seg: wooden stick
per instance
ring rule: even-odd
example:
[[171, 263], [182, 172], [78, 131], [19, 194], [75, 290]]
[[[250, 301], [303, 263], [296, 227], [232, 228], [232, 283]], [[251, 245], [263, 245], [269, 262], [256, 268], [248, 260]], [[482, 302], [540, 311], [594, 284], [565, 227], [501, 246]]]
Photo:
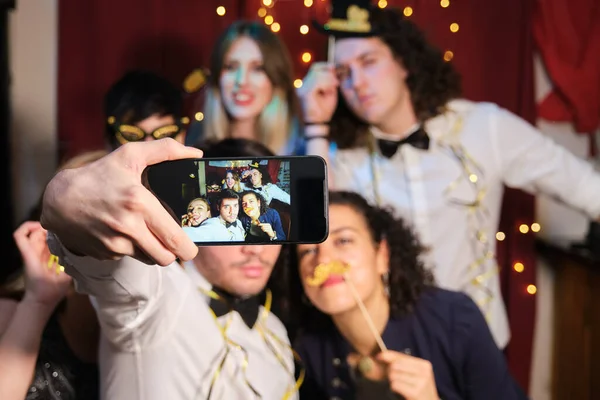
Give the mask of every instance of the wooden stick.
[[372, 319], [358, 293], [347, 272], [344, 275], [345, 280], [349, 287], [355, 300], [369, 327], [372, 332], [381, 351], [387, 351], [387, 348], [381, 336], [377, 330]]
[[328, 54], [327, 61], [329, 64], [333, 64], [334, 60], [335, 42], [335, 37], [331, 35], [329, 36], [328, 45]]

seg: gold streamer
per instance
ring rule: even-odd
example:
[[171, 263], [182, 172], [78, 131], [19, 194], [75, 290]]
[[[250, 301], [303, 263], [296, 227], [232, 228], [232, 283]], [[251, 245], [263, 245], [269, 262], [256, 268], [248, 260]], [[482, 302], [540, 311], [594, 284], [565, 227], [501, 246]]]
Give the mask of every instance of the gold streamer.
[[[483, 206], [483, 200], [487, 193], [487, 189], [481, 186], [479, 176], [483, 176], [483, 171], [477, 163], [460, 142], [459, 134], [463, 126], [463, 118], [457, 114], [457, 119], [452, 128], [438, 144], [448, 151], [450, 155], [458, 161], [462, 169], [462, 173], [445, 188], [444, 195], [450, 197], [451, 193], [457, 188], [461, 181], [467, 179], [474, 191], [474, 200], [470, 202], [464, 202], [449, 198], [450, 203], [465, 207], [470, 216], [469, 221], [470, 229], [473, 233], [473, 254], [481, 254], [469, 266], [470, 271], [479, 269], [481, 273], [471, 280], [470, 284], [485, 295], [485, 300], [477, 302], [481, 308], [490, 303], [494, 296], [491, 290], [486, 286], [486, 282], [499, 271], [496, 265], [489, 271], [483, 270], [486, 263], [495, 256], [485, 233], [479, 228], [485, 225], [483, 221], [488, 212]], [[377, 155], [375, 138], [372, 134], [367, 144], [370, 155], [370, 166], [373, 183], [373, 193], [377, 206], [382, 206], [382, 201], [379, 190], [380, 176], [376, 166], [376, 159]]]
[[[257, 330], [265, 342], [270, 351], [274, 354], [278, 361], [294, 380], [294, 372], [289, 370], [282, 355], [274, 348], [267, 338], [270, 337], [284, 347], [287, 347], [292, 353], [295, 359], [301, 362], [299, 355], [287, 343], [266, 327], [266, 322], [272, 306], [272, 292], [266, 289], [266, 298], [260, 318], [256, 325]], [[211, 313], [218, 327], [227, 346], [227, 349], [221, 360], [217, 369], [212, 377], [207, 400], [210, 400], [214, 387], [225, 363], [226, 359], [230, 352], [229, 347], [231, 346], [243, 352], [244, 356], [242, 363], [242, 372], [245, 383], [257, 398], [262, 398], [259, 392], [252, 386], [247, 377], [246, 371], [248, 367], [248, 352], [244, 347], [230, 339], [227, 335], [227, 330], [231, 321], [231, 316], [227, 321], [226, 325], [222, 326], [218, 321], [216, 314], [210, 309]], [[304, 367], [292, 388], [287, 390], [281, 400], [288, 400], [294, 393], [298, 391], [304, 380], [305, 374]], [[199, 289], [202, 293], [218, 301], [224, 301], [218, 294], [211, 290]]]
[[313, 286], [319, 286], [325, 282], [331, 274], [344, 275], [348, 272], [349, 268], [348, 265], [338, 261], [334, 261], [329, 263], [322, 263], [318, 265], [313, 272], [312, 276], [306, 279], [308, 285]]
[[64, 268], [63, 266], [59, 264], [59, 257], [55, 255], [51, 254], [50, 255], [47, 264], [47, 269], [52, 269], [55, 265], [55, 271], [57, 275], [61, 273], [59, 272], [64, 272]]

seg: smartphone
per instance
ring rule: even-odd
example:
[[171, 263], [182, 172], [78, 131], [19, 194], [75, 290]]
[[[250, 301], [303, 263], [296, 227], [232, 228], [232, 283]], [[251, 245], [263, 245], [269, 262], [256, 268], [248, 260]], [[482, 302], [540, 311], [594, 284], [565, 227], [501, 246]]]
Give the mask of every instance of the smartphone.
[[231, 158], [190, 159], [167, 161], [147, 167], [144, 173], [145, 184], [182, 227], [188, 236], [198, 245], [227, 245], [245, 243], [258, 244], [321, 243], [328, 237], [328, 190], [326, 164], [322, 157], [315, 156], [289, 156], [291, 157]]

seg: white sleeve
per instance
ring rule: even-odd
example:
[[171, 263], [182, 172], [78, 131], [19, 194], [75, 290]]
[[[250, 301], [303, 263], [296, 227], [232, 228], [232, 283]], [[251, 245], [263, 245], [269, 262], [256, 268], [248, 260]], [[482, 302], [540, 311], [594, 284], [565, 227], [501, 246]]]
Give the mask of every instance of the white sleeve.
[[272, 195], [271, 197], [272, 199], [276, 199], [286, 204], [290, 204], [291, 200], [290, 195], [287, 193], [282, 189], [276, 185], [275, 184], [271, 184], [270, 190]]
[[331, 146], [330, 150], [328, 167], [331, 171], [330, 175], [333, 182], [329, 182], [329, 190], [336, 191], [359, 191], [358, 182], [353, 172], [354, 170], [350, 163], [346, 159], [349, 154], [341, 153], [335, 146]]
[[577, 157], [567, 150], [544, 135], [531, 125], [522, 119], [504, 109], [497, 109], [491, 122], [492, 144], [502, 177], [507, 186], [525, 190], [533, 194], [540, 192], [556, 197], [564, 203], [584, 212], [590, 217], [595, 219], [600, 216], [600, 175], [590, 163]]
[[168, 306], [167, 302], [162, 301], [164, 290], [162, 268], [170, 268], [156, 265], [147, 265], [130, 257], [126, 257], [116, 261], [102, 261], [89, 257], [75, 255], [62, 246], [59, 240], [53, 233], [49, 232], [48, 237], [48, 244], [51, 252], [59, 258], [59, 263], [64, 267], [66, 272], [73, 277], [77, 291], [92, 296], [100, 323], [107, 337], [113, 344], [125, 347], [141, 344], [133, 339], [144, 330], [150, 330], [162, 316], [157, 316], [161, 310]]

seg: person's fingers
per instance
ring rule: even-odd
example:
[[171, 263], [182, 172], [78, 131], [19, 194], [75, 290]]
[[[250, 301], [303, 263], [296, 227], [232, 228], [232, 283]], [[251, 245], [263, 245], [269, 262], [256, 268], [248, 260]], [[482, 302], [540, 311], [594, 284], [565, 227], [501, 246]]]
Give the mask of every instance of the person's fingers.
[[39, 229], [43, 229], [39, 221], [27, 221], [23, 223], [12, 233], [14, 237], [18, 236], [22, 237], [26, 237], [33, 231]]
[[408, 360], [415, 357], [410, 356], [406, 354], [395, 351], [387, 350], [389, 351], [383, 351], [377, 354], [376, 358], [380, 361], [389, 364], [399, 360]]
[[26, 266], [38, 262], [39, 254], [36, 252], [30, 237], [34, 232], [38, 231], [45, 232], [38, 221], [27, 221], [18, 227], [13, 234], [14, 239], [24, 261]]
[[44, 229], [39, 229], [32, 232], [29, 236], [32, 252], [39, 258], [43, 257], [47, 254], [49, 257], [49, 251], [47, 247], [47, 243], [46, 241], [47, 237], [47, 233]]
[[396, 370], [388, 369], [388, 376], [390, 381], [395, 380], [400, 380], [404, 382], [410, 383], [414, 383], [420, 379], [422, 379], [422, 377], [417, 371], [413, 370]]
[[317, 62], [314, 62], [311, 66], [309, 70], [312, 71], [318, 72], [319, 71], [334, 71], [335, 67], [336, 66], [332, 63], [324, 62], [325, 61], [321, 61]]
[[137, 169], [141, 173], [145, 167], [165, 161], [181, 159], [196, 158], [202, 158], [203, 154], [202, 150], [184, 145], [171, 138], [135, 143], [126, 143], [114, 152], [120, 152], [119, 155], [125, 159], [126, 165], [130, 168]]

